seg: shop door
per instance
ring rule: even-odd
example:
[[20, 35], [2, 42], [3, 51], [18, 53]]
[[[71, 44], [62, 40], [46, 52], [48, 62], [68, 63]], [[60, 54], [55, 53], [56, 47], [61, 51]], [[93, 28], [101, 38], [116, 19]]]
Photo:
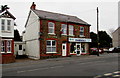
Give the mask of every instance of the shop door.
[[80, 43], [76, 43], [76, 51], [77, 55], [81, 55], [81, 44]]
[[66, 53], [67, 50], [66, 49], [66, 43], [63, 43], [62, 46], [62, 56], [66, 56], [67, 51]]

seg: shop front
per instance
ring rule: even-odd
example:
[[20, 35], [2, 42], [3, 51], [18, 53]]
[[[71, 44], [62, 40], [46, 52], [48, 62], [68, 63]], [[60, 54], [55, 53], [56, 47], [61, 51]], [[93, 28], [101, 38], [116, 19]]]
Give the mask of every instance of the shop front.
[[91, 41], [91, 39], [81, 38], [69, 38], [70, 48], [70, 55], [78, 55], [76, 56], [84, 55], [89, 53], [89, 44]]

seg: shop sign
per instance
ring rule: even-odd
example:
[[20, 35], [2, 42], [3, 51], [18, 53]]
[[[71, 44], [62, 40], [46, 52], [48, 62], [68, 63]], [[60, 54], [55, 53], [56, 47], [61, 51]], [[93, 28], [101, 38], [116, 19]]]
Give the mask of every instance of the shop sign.
[[69, 42], [91, 42], [91, 39], [81, 38], [69, 38]]

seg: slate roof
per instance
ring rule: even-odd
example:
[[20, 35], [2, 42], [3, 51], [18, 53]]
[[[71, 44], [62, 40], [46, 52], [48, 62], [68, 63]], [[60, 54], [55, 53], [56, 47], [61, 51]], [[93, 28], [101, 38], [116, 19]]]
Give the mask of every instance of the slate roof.
[[45, 19], [49, 19], [59, 21], [66, 22], [77, 23], [82, 25], [86, 25], [90, 26], [91, 25], [86, 22], [82, 20], [75, 16], [72, 16], [63, 14], [50, 12], [41, 10], [31, 10], [40, 18]]

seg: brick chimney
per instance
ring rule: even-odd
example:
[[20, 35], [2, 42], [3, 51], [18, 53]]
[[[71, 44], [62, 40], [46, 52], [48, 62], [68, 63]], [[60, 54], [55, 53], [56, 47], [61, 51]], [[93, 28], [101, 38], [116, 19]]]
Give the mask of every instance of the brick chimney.
[[33, 2], [30, 8], [30, 9], [35, 10], [36, 8], [36, 4]]

